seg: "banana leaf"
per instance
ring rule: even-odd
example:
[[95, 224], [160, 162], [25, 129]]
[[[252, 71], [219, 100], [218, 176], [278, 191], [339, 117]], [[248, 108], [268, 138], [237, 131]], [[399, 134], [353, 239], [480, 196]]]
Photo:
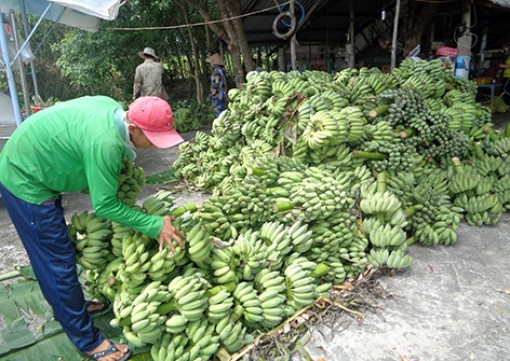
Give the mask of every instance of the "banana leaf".
[[[44, 298], [36, 281], [32, 279], [18, 279], [11, 283], [0, 285], [0, 360], [4, 361], [52, 361], [56, 360], [77, 361], [87, 359], [77, 350], [64, 333], [59, 323], [53, 320], [53, 314], [51, 308]], [[94, 318], [94, 324], [103, 331], [104, 336], [118, 343], [122, 337], [122, 330], [109, 326], [114, 313], [110, 312]], [[150, 346], [132, 350], [134, 355], [130, 360], [141, 361], [151, 361]], [[28, 276], [31, 274], [28, 270], [23, 270]]]
[[147, 176], [146, 179], [146, 183], [151, 184], [155, 184], [173, 182], [180, 180], [175, 175], [174, 169], [170, 168], [166, 170], [153, 175]]

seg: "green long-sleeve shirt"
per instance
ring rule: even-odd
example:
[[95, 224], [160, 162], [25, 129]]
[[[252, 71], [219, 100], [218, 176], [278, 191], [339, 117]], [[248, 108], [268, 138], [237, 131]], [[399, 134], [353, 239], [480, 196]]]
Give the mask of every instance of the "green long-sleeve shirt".
[[92, 205], [96, 214], [139, 231], [154, 239], [158, 236], [163, 226], [163, 218], [149, 215], [131, 209], [117, 199], [118, 179], [123, 156], [130, 156], [127, 144], [128, 139], [126, 125], [118, 115], [123, 109], [115, 100], [102, 96], [80, 98], [60, 103], [35, 114], [22, 123], [15, 131], [5, 145], [0, 155], [0, 182], [16, 197], [33, 204], [40, 204], [49, 199], [57, 197], [61, 192], [74, 192], [89, 188]]

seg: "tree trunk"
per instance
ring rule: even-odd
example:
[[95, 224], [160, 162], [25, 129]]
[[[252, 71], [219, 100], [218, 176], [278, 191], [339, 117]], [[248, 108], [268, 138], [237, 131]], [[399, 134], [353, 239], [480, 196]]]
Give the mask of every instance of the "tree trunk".
[[230, 18], [233, 18], [232, 22], [236, 34], [236, 38], [243, 57], [245, 70], [247, 72], [255, 70], [256, 66], [252, 56], [251, 49], [248, 43], [246, 35], [243, 26], [242, 18], [240, 17], [241, 13], [240, 1], [236, 0], [227, 0], [226, 3]]
[[[242, 68], [241, 55], [237, 34], [231, 21], [229, 20], [223, 20], [222, 23], [230, 41], [227, 44], [231, 53], [233, 65], [234, 76], [235, 82], [237, 87], [240, 87], [244, 82], [244, 73]], [[221, 19], [229, 19], [229, 13], [227, 7], [226, 0], [218, 0], [219, 13]]]
[[182, 15], [184, 19], [186, 24], [186, 28], [189, 38], [189, 42], [191, 46], [192, 60], [191, 58], [190, 66], [192, 69], [193, 73], [192, 77], [195, 82], [196, 94], [196, 98], [200, 105], [204, 105], [204, 90], [202, 86], [199, 68], [200, 68], [199, 61], [199, 55], [197, 52], [193, 36], [191, 32], [191, 28], [189, 25], [189, 19], [187, 14], [185, 2], [179, 3], [178, 1], [178, 5], [181, 9]]
[[413, 0], [409, 0], [401, 7], [402, 31], [402, 38], [406, 39], [404, 46], [403, 55], [407, 56], [412, 49], [420, 43], [424, 32], [430, 23], [436, 11], [438, 4], [436, 3], [423, 3]]

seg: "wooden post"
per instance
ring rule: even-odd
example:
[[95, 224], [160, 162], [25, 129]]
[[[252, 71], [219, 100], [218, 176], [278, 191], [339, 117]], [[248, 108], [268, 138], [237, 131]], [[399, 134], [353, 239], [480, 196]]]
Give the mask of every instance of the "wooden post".
[[393, 31], [392, 41], [391, 56], [391, 70], [395, 69], [396, 65], [396, 56], [397, 44], [398, 26], [401, 3], [401, 0], [397, 0], [396, 2]]
[[470, 60], [471, 54], [472, 36], [470, 28], [471, 28], [471, 11], [470, 0], [463, 0], [463, 14], [462, 18], [463, 22], [464, 30], [463, 34], [460, 37], [457, 44], [458, 53], [456, 65], [455, 76], [459, 78], [469, 79]]
[[[296, 58], [296, 41], [297, 43], [296, 36], [298, 24], [296, 22], [296, 30], [293, 34], [290, 40], [290, 46], [291, 58], [292, 70], [296, 70], [297, 69]], [[295, 13], [294, 0], [291, 0], [290, 3], [289, 8], [291, 13], [295, 18]]]

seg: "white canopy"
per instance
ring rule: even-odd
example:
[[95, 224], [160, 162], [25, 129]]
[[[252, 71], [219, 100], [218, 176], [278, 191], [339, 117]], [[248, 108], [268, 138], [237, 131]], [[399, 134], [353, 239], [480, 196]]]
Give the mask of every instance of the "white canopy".
[[[119, 9], [121, 5], [121, 0], [0, 0], [0, 13], [7, 15], [12, 11], [21, 13], [25, 16], [28, 12], [41, 18], [31, 31], [24, 43], [20, 44], [16, 54], [11, 59], [9, 48], [9, 41], [6, 36], [5, 32], [10, 29], [4, 28], [3, 19], [0, 17], [0, 71], [5, 71], [7, 77], [12, 103], [12, 109], [8, 109], [4, 105], [0, 110], [0, 121], [10, 118], [12, 112], [18, 126], [22, 120], [19, 102], [16, 96], [17, 92], [12, 68], [15, 61], [22, 53], [28, 45], [31, 37], [38, 27], [42, 19], [46, 19], [54, 22], [89, 31], [98, 31], [100, 20], [113, 20], [117, 17]], [[33, 71], [34, 86], [37, 90], [35, 75], [35, 71]]]
[[7, 14], [11, 10], [18, 12], [26, 11], [37, 16], [43, 15], [50, 4], [50, 8], [46, 13], [44, 18], [55, 22], [90, 31], [97, 31], [99, 26], [99, 19], [109, 20], [113, 20], [117, 17], [120, 4], [120, 0], [0, 0], [0, 11]]

